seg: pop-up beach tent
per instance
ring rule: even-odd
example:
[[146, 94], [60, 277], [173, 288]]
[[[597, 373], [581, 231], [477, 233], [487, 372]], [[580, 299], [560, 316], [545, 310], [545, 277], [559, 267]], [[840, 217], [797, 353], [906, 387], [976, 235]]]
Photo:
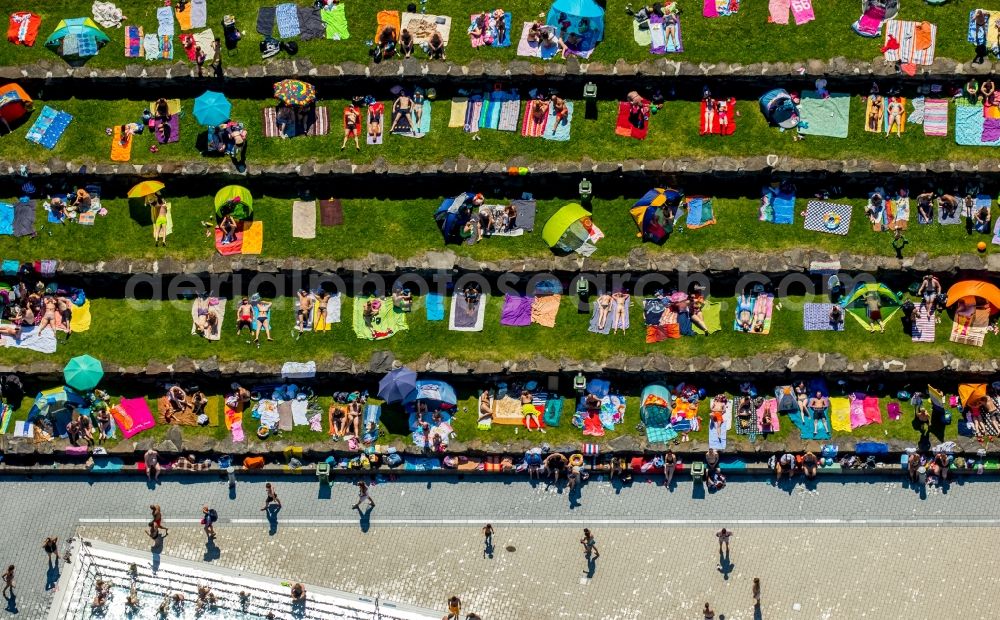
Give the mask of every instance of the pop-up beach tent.
[[[901, 305], [900, 296], [884, 284], [875, 282], [858, 284], [851, 293], [842, 300], [840, 305], [868, 331], [883, 329], [888, 320], [898, 311]], [[878, 316], [873, 316], [869, 301], [874, 295], [878, 301]]]
[[0, 120], [3, 124], [6, 132], [9, 132], [14, 124], [21, 120], [31, 111], [33, 103], [31, 97], [17, 84], [11, 83], [0, 88]]
[[570, 203], [558, 210], [546, 223], [542, 232], [543, 239], [555, 252], [568, 254], [575, 251], [588, 257], [597, 248], [592, 244], [603, 235], [594, 226], [590, 217], [591, 213], [576, 203]]
[[593, 0], [555, 0], [552, 5], [547, 15], [546, 24], [554, 28], [564, 39], [567, 34], [576, 34], [581, 38], [580, 51], [590, 51], [603, 39], [605, 11]]
[[666, 210], [675, 215], [680, 204], [684, 197], [682, 193], [672, 188], [654, 188], [649, 191], [634, 204], [630, 212], [639, 229], [639, 235], [643, 240], [659, 244], [663, 244], [672, 232], [673, 226], [666, 214]]
[[54, 31], [45, 42], [45, 46], [60, 56], [70, 64], [83, 64], [89, 58], [96, 55], [101, 48], [111, 41], [90, 18], [73, 18], [61, 20]]
[[783, 89], [774, 89], [764, 94], [759, 100], [760, 110], [770, 124], [787, 129], [795, 128], [799, 123], [799, 111], [788, 92]]

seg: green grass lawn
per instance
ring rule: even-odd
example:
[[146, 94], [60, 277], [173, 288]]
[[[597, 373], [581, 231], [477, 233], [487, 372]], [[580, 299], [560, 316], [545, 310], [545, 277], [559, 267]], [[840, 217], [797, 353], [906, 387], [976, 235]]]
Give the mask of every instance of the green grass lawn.
[[[461, 128], [448, 128], [450, 101], [433, 102], [431, 132], [421, 140], [387, 135], [384, 145], [339, 151], [342, 135], [340, 115], [346, 101], [337, 99], [322, 102], [330, 108], [331, 134], [326, 137], [301, 137], [288, 140], [263, 139], [261, 109], [274, 105], [274, 99], [234, 100], [232, 116], [248, 125], [249, 136], [248, 165], [348, 159], [355, 164], [371, 163], [379, 157], [390, 163], [435, 163], [462, 155], [483, 162], [508, 162], [514, 154], [528, 161], [578, 161], [587, 156], [595, 161], [648, 160], [669, 158], [736, 157], [760, 156], [773, 153], [790, 157], [820, 159], [844, 159], [861, 158], [910, 164], [938, 160], [981, 160], [994, 154], [990, 149], [959, 146], [953, 140], [954, 111], [950, 112], [950, 137], [925, 137], [920, 126], [910, 124], [901, 140], [863, 131], [864, 101], [856, 96], [851, 102], [850, 138], [846, 139], [813, 136], [795, 143], [791, 134], [768, 126], [754, 99], [739, 101], [736, 135], [728, 137], [698, 135], [699, 101], [671, 101], [651, 120], [648, 138], [642, 141], [615, 135], [616, 101], [599, 102], [599, 120], [584, 119], [582, 102], [578, 102], [569, 143], [521, 137], [520, 132], [480, 131], [481, 141], [473, 141]], [[2, 139], [5, 158], [18, 162], [45, 162], [54, 157], [79, 163], [110, 163], [111, 139], [104, 130], [114, 125], [138, 120], [150, 103], [143, 100], [108, 101], [73, 99], [46, 102], [76, 117], [52, 152], [25, 140], [30, 121]], [[156, 140], [148, 131], [134, 141], [131, 163], [187, 162], [201, 158], [195, 142], [201, 130], [192, 114], [192, 100], [184, 100], [179, 143], [161, 145], [157, 154], [148, 150]]]
[[[708, 20], [701, 15], [701, 3], [681, 0], [684, 53], [668, 55], [672, 61], [741, 63], [799, 61], [809, 58], [827, 59], [839, 56], [866, 61], [880, 55], [881, 39], [865, 39], [855, 34], [849, 27], [860, 15], [860, 3], [841, 0], [813, 0], [816, 20], [802, 26], [769, 24], [767, 2], [744, 1], [738, 16]], [[449, 61], [465, 65], [473, 59], [510, 61], [516, 59], [515, 51], [522, 24], [547, 11], [550, 3], [537, 0], [506, 0], [499, 5], [512, 15], [511, 48], [472, 50], [466, 35], [469, 14], [495, 8], [497, 4], [456, 0], [429, 0], [424, 6], [429, 13], [450, 15], [453, 19], [448, 56]], [[407, 1], [360, 2], [347, 0], [346, 9], [351, 34], [349, 40], [337, 42], [324, 40], [300, 42], [299, 58], [307, 58], [316, 64], [347, 61], [369, 62], [367, 42], [376, 36], [376, 13], [383, 9], [404, 11]], [[17, 66], [41, 60], [58, 61], [58, 57], [41, 45], [62, 18], [91, 16], [90, 0], [52, 0], [28, 5], [10, 0], [0, 2], [4, 14], [29, 9], [43, 16], [39, 39], [34, 48], [6, 45], [0, 48], [0, 65]], [[927, 20], [938, 25], [937, 55], [963, 60], [972, 58], [972, 47], [965, 40], [968, 12], [979, 5], [971, 0], [954, 0], [940, 7], [913, 2], [904, 5], [899, 18], [918, 21]], [[232, 13], [246, 34], [236, 54], [226, 56], [225, 61], [236, 66], [260, 63], [258, 44], [262, 38], [255, 29], [258, 4], [231, 0], [213, 0], [208, 3], [208, 25], [221, 37], [221, 16]], [[613, 62], [620, 58], [635, 61], [658, 58], [633, 41], [633, 19], [624, 12], [624, 3], [608, 3], [605, 37], [592, 56], [593, 61]], [[144, 63], [142, 59], [124, 58], [124, 30], [105, 30], [111, 41], [87, 67], [122, 67], [126, 61]], [[138, 0], [122, 0], [117, 3], [129, 19], [124, 23], [140, 25], [147, 32], [156, 32], [155, 10], [161, 3]], [[175, 51], [174, 61], [185, 55], [179, 46]], [[738, 49], [727, 43], [738, 39]]]
[[579, 314], [571, 296], [563, 296], [555, 329], [534, 325], [518, 328], [501, 326], [499, 320], [503, 299], [498, 295], [490, 298], [482, 333], [449, 332], [446, 322], [428, 322], [420, 299], [408, 317], [409, 329], [381, 342], [356, 338], [351, 317], [352, 298], [344, 299], [343, 321], [324, 333], [308, 333], [296, 340], [294, 332], [294, 308], [289, 298], [279, 298], [272, 310], [273, 342], [263, 342], [258, 350], [247, 336], [235, 337], [235, 308], [228, 307], [221, 341], [212, 343], [190, 334], [190, 302], [142, 302], [92, 298], [93, 327], [87, 332], [75, 334], [51, 356], [15, 349], [5, 349], [3, 358], [12, 365], [38, 359], [63, 362], [76, 355], [89, 353], [110, 364], [145, 365], [150, 359], [167, 363], [180, 357], [202, 359], [214, 356], [221, 360], [252, 360], [276, 364], [288, 360], [326, 360], [337, 354], [365, 363], [374, 351], [391, 350], [400, 361], [409, 363], [426, 354], [463, 361], [532, 359], [541, 352], [552, 359], [606, 360], [616, 355], [635, 356], [657, 353], [679, 358], [706, 356], [713, 359], [749, 357], [756, 354], [799, 349], [844, 355], [852, 360], [925, 354], [949, 354], [979, 361], [993, 358], [995, 345], [991, 335], [983, 349], [949, 342], [950, 320], [943, 316], [934, 344], [914, 344], [895, 318], [883, 334], [869, 334], [849, 317], [844, 333], [804, 331], [799, 296], [782, 298], [782, 309], [776, 309], [769, 336], [737, 333], [731, 330], [736, 301], [722, 297], [722, 331], [707, 337], [690, 337], [653, 344], [645, 343], [641, 306], [635, 302], [631, 309], [631, 329], [623, 334], [604, 336], [588, 333], [589, 315]]
[[[699, 255], [722, 250], [764, 250], [776, 252], [804, 247], [831, 252], [894, 256], [889, 234], [873, 232], [863, 214], [864, 200], [855, 199], [835, 200], [855, 206], [850, 234], [842, 236], [803, 231], [800, 216], [792, 227], [759, 222], [757, 197], [714, 200], [718, 224], [697, 230], [678, 229], [664, 245], [641, 244], [629, 211], [637, 196], [593, 200], [594, 220], [607, 235], [599, 244], [593, 260], [625, 256], [640, 245], [650, 255], [685, 253]], [[146, 219], [132, 218], [127, 200], [107, 198], [102, 203], [110, 213], [91, 226], [45, 224], [45, 212], [39, 202], [36, 222], [40, 233], [36, 238], [0, 236], [0, 256], [26, 261], [41, 257], [92, 263], [123, 257], [148, 258], [208, 259], [215, 254], [214, 239], [205, 237], [201, 222], [213, 216], [211, 197], [174, 196], [182, 188], [170, 186], [164, 192], [172, 204], [174, 228], [167, 249], [152, 247], [152, 225], [144, 208], [138, 210]], [[318, 227], [316, 240], [291, 238], [291, 199], [257, 195], [255, 199], [256, 214], [265, 222], [264, 256], [271, 258], [336, 259], [363, 258], [370, 253], [389, 253], [401, 260], [444, 246], [433, 216], [441, 198], [405, 200], [343, 199], [345, 224], [338, 227]], [[495, 237], [472, 245], [448, 245], [456, 254], [482, 261], [552, 256], [540, 234], [545, 221], [568, 200], [539, 200], [535, 230], [520, 237]], [[912, 225], [907, 233], [907, 255], [922, 251], [931, 256], [975, 252], [974, 245], [985, 235], [966, 236], [964, 226]], [[806, 195], [800, 197], [800, 210], [805, 208]], [[470, 189], [488, 191], [488, 184]]]

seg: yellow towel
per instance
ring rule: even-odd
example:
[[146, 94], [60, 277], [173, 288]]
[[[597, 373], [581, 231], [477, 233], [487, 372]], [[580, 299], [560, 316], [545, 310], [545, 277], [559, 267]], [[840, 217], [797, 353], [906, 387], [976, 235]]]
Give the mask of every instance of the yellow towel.
[[191, 23], [192, 12], [190, 3], [186, 3], [183, 12], [177, 7], [175, 7], [174, 11], [177, 23], [180, 30], [189, 30], [192, 28]]
[[397, 11], [392, 11], [384, 10], [377, 13], [377, 27], [375, 35], [375, 41], [379, 42], [379, 37], [386, 26], [393, 26], [397, 39], [400, 33], [400, 26], [401, 22], [400, 13]]
[[457, 97], [452, 100], [451, 110], [448, 127], [453, 128], [460, 128], [464, 127], [468, 108], [468, 97]]
[[[168, 109], [170, 115], [178, 114], [182, 111], [180, 99], [166, 99], [167, 103]], [[156, 106], [156, 102], [154, 101], [149, 103], [149, 107], [148, 108], [150, 111], [155, 113]], [[210, 51], [205, 53], [212, 52]]]
[[245, 229], [243, 237], [242, 250], [242, 254], [246, 255], [251, 254], [260, 254], [262, 251], [264, 225], [262, 221], [254, 221], [249, 227]]
[[848, 399], [844, 397], [835, 397], [830, 399], [830, 417], [832, 430], [837, 431], [851, 432], [850, 403]]
[[314, 304], [313, 313], [313, 331], [319, 332], [320, 331], [328, 331], [331, 329], [331, 325], [326, 320], [326, 312], [320, 313], [320, 301], [316, 300]]
[[72, 315], [70, 325], [72, 332], [84, 332], [89, 330], [91, 326], [92, 318], [90, 306], [90, 301], [86, 300], [82, 306], [74, 306], [72, 310]]

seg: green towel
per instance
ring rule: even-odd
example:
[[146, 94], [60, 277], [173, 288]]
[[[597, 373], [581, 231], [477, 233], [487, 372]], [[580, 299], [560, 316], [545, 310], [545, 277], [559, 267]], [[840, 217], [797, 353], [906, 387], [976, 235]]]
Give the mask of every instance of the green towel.
[[369, 298], [354, 298], [353, 325], [355, 333], [358, 338], [369, 340], [380, 340], [388, 338], [401, 331], [407, 330], [408, 326], [405, 313], [394, 311], [390, 300], [382, 299], [382, 304], [377, 315], [373, 320], [371, 329], [364, 323], [364, 306]]
[[321, 18], [325, 25], [325, 35], [327, 39], [336, 40], [345, 40], [349, 38], [348, 22], [347, 21], [344, 4], [338, 4], [329, 9], [320, 10]]
[[[706, 302], [702, 312], [706, 327], [709, 329], [709, 333], [714, 333], [721, 330], [721, 302]], [[692, 325], [693, 330], [700, 335], [705, 332], [695, 325]]]

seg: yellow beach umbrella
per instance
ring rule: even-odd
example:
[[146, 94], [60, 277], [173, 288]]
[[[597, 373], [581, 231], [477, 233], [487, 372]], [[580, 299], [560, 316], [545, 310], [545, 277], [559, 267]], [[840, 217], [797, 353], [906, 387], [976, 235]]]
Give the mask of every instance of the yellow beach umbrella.
[[139, 183], [130, 189], [126, 195], [130, 198], [140, 198], [148, 196], [162, 190], [165, 186], [162, 182], [155, 180], [148, 180]]

